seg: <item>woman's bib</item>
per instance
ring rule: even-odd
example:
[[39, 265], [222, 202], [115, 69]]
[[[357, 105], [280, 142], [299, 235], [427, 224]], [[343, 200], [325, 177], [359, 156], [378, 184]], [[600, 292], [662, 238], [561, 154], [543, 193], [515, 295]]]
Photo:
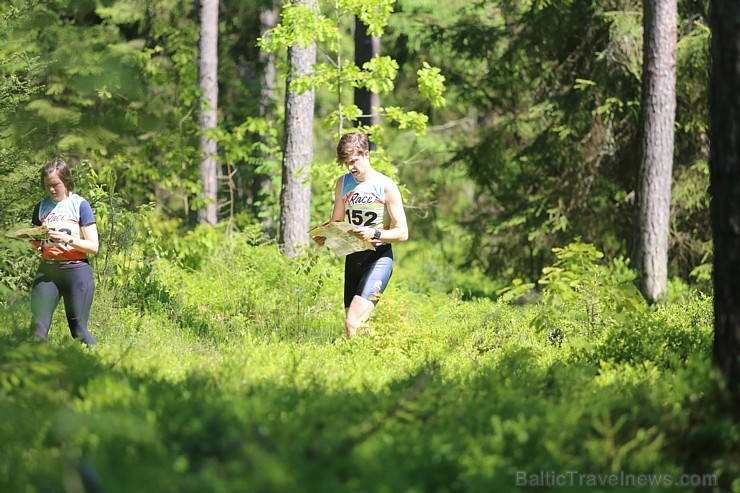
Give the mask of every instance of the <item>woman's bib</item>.
[[[89, 203], [77, 194], [72, 194], [61, 202], [56, 203], [48, 197], [41, 201], [38, 207], [38, 211], [34, 214], [33, 223], [39, 225], [43, 224], [51, 230], [62, 231], [73, 236], [75, 240], [82, 238], [81, 225], [86, 225], [96, 222]], [[87, 258], [87, 254], [67, 245], [49, 240], [43, 240], [41, 247], [42, 258], [46, 260], [81, 260]]]

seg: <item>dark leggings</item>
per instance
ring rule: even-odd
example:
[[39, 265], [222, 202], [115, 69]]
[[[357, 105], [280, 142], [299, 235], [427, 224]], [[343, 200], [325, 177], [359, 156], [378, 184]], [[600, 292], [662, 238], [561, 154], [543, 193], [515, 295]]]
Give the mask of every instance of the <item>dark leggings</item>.
[[46, 342], [54, 312], [61, 298], [63, 298], [68, 325], [72, 336], [77, 339], [82, 340], [86, 345], [91, 346], [96, 344], [96, 340], [88, 330], [87, 325], [95, 289], [94, 281], [90, 264], [83, 262], [76, 264], [60, 264], [49, 262], [42, 262], [34, 280], [31, 296], [31, 308], [33, 317], [32, 328], [36, 336]]

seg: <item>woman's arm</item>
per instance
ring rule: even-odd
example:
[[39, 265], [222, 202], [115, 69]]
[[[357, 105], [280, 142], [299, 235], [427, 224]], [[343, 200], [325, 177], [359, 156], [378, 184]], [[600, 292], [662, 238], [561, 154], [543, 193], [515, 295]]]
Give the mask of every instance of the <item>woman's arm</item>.
[[89, 254], [97, 254], [99, 247], [98, 233], [96, 223], [92, 223], [81, 227], [82, 237], [78, 239], [67, 233], [62, 231], [49, 230], [49, 238], [56, 243], [63, 243], [79, 251]]

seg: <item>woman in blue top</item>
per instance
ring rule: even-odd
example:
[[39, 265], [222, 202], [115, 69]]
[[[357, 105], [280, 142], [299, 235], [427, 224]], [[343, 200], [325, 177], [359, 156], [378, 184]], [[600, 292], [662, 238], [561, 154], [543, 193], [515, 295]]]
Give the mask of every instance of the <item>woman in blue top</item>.
[[[345, 258], [344, 304], [346, 313], [345, 326], [347, 338], [355, 336], [359, 327], [367, 321], [391, 277], [393, 265], [392, 243], [407, 241], [408, 229], [400, 191], [395, 183], [388, 177], [372, 168], [369, 158], [369, 144], [367, 136], [359, 131], [342, 135], [337, 147], [337, 161], [349, 171], [337, 180], [331, 221], [346, 221], [356, 226], [349, 234], [371, 242], [377, 249], [352, 253]], [[318, 244], [323, 244], [323, 237], [314, 237]]]
[[45, 225], [49, 230], [48, 239], [33, 244], [40, 253], [42, 260], [34, 281], [31, 295], [32, 329], [37, 337], [46, 342], [54, 311], [61, 297], [64, 301], [68, 325], [72, 336], [90, 346], [97, 342], [87, 328], [87, 323], [95, 289], [92, 271], [88, 261], [88, 254], [95, 254], [98, 250], [98, 234], [95, 218], [89, 203], [77, 194], [72, 193], [73, 182], [69, 166], [64, 160], [56, 158], [46, 163], [41, 170], [41, 184], [48, 194], [34, 209], [32, 223], [38, 226]]

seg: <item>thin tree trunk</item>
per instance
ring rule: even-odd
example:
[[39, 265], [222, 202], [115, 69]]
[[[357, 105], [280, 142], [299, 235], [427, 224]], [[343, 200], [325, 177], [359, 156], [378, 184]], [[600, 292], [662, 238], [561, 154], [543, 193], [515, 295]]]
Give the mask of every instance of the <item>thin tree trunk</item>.
[[[274, 92], [276, 76], [275, 56], [272, 51], [260, 50], [260, 59], [262, 71], [260, 95], [260, 115], [268, 120], [273, 118], [273, 106], [275, 102]], [[270, 176], [255, 174], [253, 195], [260, 204], [258, 213], [261, 217], [262, 226], [267, 237], [275, 237], [275, 226], [269, 206], [265, 204], [266, 199], [274, 192]], [[277, 2], [273, 1], [272, 6], [261, 11], [260, 15], [261, 27], [261, 38], [270, 29], [275, 27], [278, 17], [278, 9]], [[262, 159], [271, 159], [269, 155], [263, 154]]]
[[218, 57], [217, 49], [218, 43], [218, 16], [219, 0], [201, 0], [201, 26], [199, 68], [199, 83], [202, 94], [200, 120], [200, 149], [203, 155], [200, 167], [203, 197], [207, 202], [198, 212], [198, 219], [200, 223], [216, 224], [217, 220], [217, 199], [218, 175], [217, 144], [215, 140], [207, 136], [207, 132], [217, 126], [218, 93], [218, 83], [217, 79]]
[[[291, 84], [296, 78], [310, 73], [316, 60], [316, 44], [313, 43], [306, 48], [296, 44], [288, 49], [289, 68], [286, 89], [285, 118], [285, 143], [283, 161], [281, 197], [281, 210], [278, 243], [283, 246], [285, 256], [293, 257], [298, 253], [299, 245], [308, 245], [308, 231], [310, 223], [310, 203], [311, 193], [310, 170], [313, 152], [314, 89], [299, 94], [290, 88]], [[291, 0], [295, 2], [301, 2], [315, 9], [317, 4], [317, 0]]]
[[[380, 52], [380, 37], [376, 36], [369, 36], [366, 25], [356, 18], [354, 38], [355, 46], [355, 64], [360, 68], [374, 57], [379, 56]], [[380, 106], [380, 98], [379, 94], [370, 92], [367, 89], [358, 87], [354, 89], [354, 97], [355, 103], [362, 112], [362, 116], [359, 119], [359, 124], [368, 126], [380, 123], [379, 114], [372, 109]]]
[[642, 118], [643, 123], [642, 152], [637, 193], [638, 207], [637, 226], [638, 230], [636, 264], [639, 273], [640, 289], [649, 302], [656, 302], [665, 297], [667, 286], [668, 247], [674, 139], [676, 66], [675, 54], [677, 35], [677, 0], [644, 0], [644, 36]]
[[714, 310], [715, 318], [714, 359], [724, 376], [730, 390], [736, 398], [740, 398], [740, 5], [737, 1], [713, 0], [711, 6], [711, 21], [712, 39], [711, 46], [712, 66], [710, 86], [710, 174], [712, 201], [711, 206], [714, 246]]

